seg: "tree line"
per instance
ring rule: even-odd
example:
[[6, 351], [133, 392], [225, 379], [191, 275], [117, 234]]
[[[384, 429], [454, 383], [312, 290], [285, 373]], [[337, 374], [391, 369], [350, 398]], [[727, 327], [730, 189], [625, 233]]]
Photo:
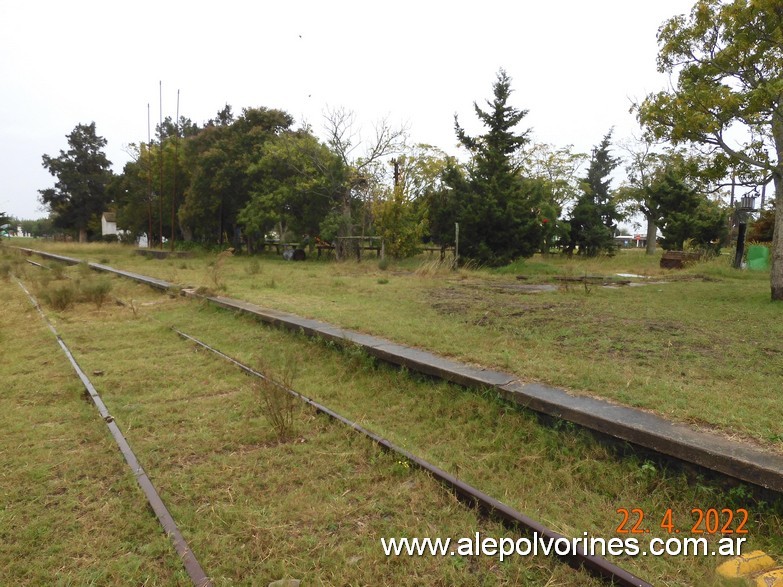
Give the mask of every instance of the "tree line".
[[[381, 120], [368, 140], [361, 137], [351, 112], [339, 109], [326, 112], [325, 139], [319, 139], [309, 127], [295, 128], [293, 117], [280, 109], [246, 108], [236, 116], [229, 105], [201, 126], [184, 117], [157, 125], [155, 140], [130, 146], [132, 158], [118, 175], [112, 173], [94, 124], [78, 125], [68, 137], [69, 148], [57, 157], [43, 156], [43, 164], [57, 180], [54, 187], [39, 191], [57, 226], [78, 231], [82, 239], [97, 235], [97, 217], [108, 208], [116, 211], [118, 223], [132, 238], [145, 233], [153, 244], [168, 240], [209, 244], [244, 243], [251, 252], [267, 237], [298, 241], [304, 235], [340, 243], [341, 237], [380, 236], [391, 255], [406, 256], [427, 242], [443, 247], [455, 245], [455, 225], [460, 225], [460, 255], [494, 267], [540, 251], [592, 256], [613, 251], [619, 221], [635, 213], [646, 219], [648, 247], [653, 248], [659, 231], [665, 248], [717, 248], [726, 243], [731, 212], [717, 195], [729, 185], [757, 189], [773, 181], [777, 197], [783, 187], [783, 123], [780, 45], [783, 11], [775, 0], [698, 0], [691, 13], [670, 19], [659, 29], [659, 69], [677, 80], [670, 90], [650, 95], [634, 107], [645, 136], [633, 145], [614, 145], [611, 128], [587, 155], [533, 141], [530, 129], [521, 129], [527, 112], [511, 105], [511, 78], [500, 69], [486, 105], [473, 104], [483, 133], [471, 137], [455, 116], [455, 136], [468, 157], [462, 160], [427, 145], [406, 146], [406, 132]], [[772, 298], [783, 299], [783, 213], [773, 213]], [[627, 174], [618, 187], [611, 186], [623, 168]], [[743, 129], [739, 142], [727, 137]]]
[[619, 221], [639, 210], [664, 233], [663, 246], [682, 247], [686, 239], [704, 248], [719, 244], [727, 231], [725, 212], [693, 185], [706, 175], [682, 153], [670, 152], [631, 159], [628, 178], [621, 188], [611, 189], [612, 176], [621, 159], [613, 154], [610, 130], [588, 156], [545, 144], [532, 144], [531, 130], [519, 130], [527, 112], [511, 105], [511, 78], [501, 69], [485, 107], [474, 104], [475, 113], [485, 132], [471, 137], [455, 117], [455, 135], [469, 156], [465, 163], [429, 145], [406, 146], [406, 129], [395, 129], [382, 120], [369, 139], [361, 139], [351, 112], [340, 109], [325, 114], [327, 139], [322, 141], [308, 128], [294, 128], [294, 119], [281, 109], [246, 108], [237, 116], [228, 105], [201, 127], [183, 116], [178, 122], [167, 119], [156, 128], [155, 141], [128, 146], [132, 157], [119, 174], [113, 174], [103, 150], [107, 142], [97, 134], [95, 123], [79, 125], [67, 136], [69, 148], [57, 157], [43, 156], [44, 165], [57, 179], [55, 186], [41, 191], [41, 199], [52, 209], [55, 226], [79, 231], [82, 239], [100, 237], [100, 214], [111, 209], [130, 240], [146, 234], [156, 245], [168, 240], [209, 245], [244, 244], [252, 253], [266, 237], [292, 242], [307, 234], [332, 243], [346, 236], [382, 236], [391, 256], [413, 255], [424, 242], [448, 248], [455, 245], [455, 225], [460, 224], [462, 256], [494, 267], [537, 252], [556, 251], [591, 256], [612, 251]]

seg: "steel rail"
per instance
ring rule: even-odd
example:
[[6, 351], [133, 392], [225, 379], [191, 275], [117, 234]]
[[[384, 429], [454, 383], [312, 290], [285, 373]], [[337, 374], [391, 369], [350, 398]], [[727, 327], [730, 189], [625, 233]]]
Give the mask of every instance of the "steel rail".
[[189, 576], [195, 587], [212, 587], [213, 584], [204, 571], [181, 533], [174, 520], [148, 476], [95, 388], [55, 328], [48, 319], [33, 296], [20, 281], [16, 281], [29, 298], [32, 304], [55, 337], [58, 343], [74, 369], [105, 423], [148, 501], [165, 532], [170, 538]]
[[[572, 540], [548, 528], [539, 522], [527, 516], [459, 479], [445, 471], [345, 417], [325, 406], [240, 362], [236, 359], [182, 331], [172, 327], [173, 331], [181, 337], [209, 351], [231, 363], [247, 374], [264, 380], [287, 392], [323, 414], [364, 435], [383, 449], [399, 454], [415, 466], [430, 473], [434, 478], [454, 492], [458, 498], [486, 514], [491, 514], [502, 520], [507, 527], [515, 530], [524, 529], [556, 544], [556, 540], [565, 540], [573, 544]], [[591, 574], [607, 581], [611, 584], [627, 587], [653, 587], [650, 583], [615, 565], [601, 556], [588, 555], [579, 544], [576, 553], [557, 555], [574, 568], [583, 568]]]

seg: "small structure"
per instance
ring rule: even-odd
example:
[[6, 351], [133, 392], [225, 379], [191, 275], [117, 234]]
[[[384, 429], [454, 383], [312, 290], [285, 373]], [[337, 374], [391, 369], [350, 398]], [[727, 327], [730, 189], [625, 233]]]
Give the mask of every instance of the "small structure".
[[647, 244], [647, 237], [640, 234], [637, 234], [632, 236], [628, 235], [619, 235], [614, 237], [615, 245], [619, 248], [646, 248]]
[[116, 220], [116, 214], [113, 212], [104, 212], [101, 217], [101, 230], [102, 236], [111, 235], [118, 235]]
[[680, 269], [684, 268], [686, 264], [696, 262], [700, 260], [703, 254], [699, 252], [671, 251], [665, 251], [662, 256], [660, 262], [660, 267], [667, 269]]

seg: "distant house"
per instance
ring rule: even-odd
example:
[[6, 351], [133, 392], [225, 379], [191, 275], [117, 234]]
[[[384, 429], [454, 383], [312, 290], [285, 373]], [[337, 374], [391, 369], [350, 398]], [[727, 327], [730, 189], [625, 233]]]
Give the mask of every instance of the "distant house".
[[620, 248], [646, 248], [647, 242], [647, 238], [639, 234], [633, 235], [635, 236], [625, 235], [614, 236], [614, 243]]
[[110, 235], [118, 235], [116, 220], [116, 214], [113, 212], [104, 212], [101, 217], [101, 228], [103, 236]]

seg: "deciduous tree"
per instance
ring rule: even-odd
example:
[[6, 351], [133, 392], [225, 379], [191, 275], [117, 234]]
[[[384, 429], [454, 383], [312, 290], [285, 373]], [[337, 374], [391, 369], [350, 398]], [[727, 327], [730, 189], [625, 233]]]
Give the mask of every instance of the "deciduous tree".
[[265, 143], [258, 154], [258, 159], [249, 165], [247, 172], [249, 177], [251, 198], [239, 214], [239, 221], [244, 225], [246, 233], [262, 235], [275, 229], [281, 237], [290, 230], [300, 234], [318, 235], [320, 223], [339, 200], [341, 194], [343, 166], [341, 159], [307, 130], [285, 132]]
[[[659, 30], [658, 69], [674, 78], [671, 90], [649, 95], [638, 108], [639, 121], [655, 136], [676, 142], [692, 142], [721, 149], [734, 159], [772, 173], [777, 201], [783, 201], [783, 4], [778, 0], [698, 0], [689, 15], [681, 15], [668, 20]], [[783, 206], [777, 206], [772, 249], [771, 300], [783, 301]]]
[[250, 165], [257, 160], [260, 150], [267, 141], [288, 130], [293, 123], [292, 116], [280, 110], [263, 108], [246, 108], [238, 118], [234, 118], [230, 107], [226, 106], [202, 131], [185, 142], [185, 160], [190, 172], [190, 184], [185, 195], [185, 201], [179, 210], [179, 221], [196, 240], [223, 243], [226, 236], [232, 239], [237, 225], [237, 215], [250, 199], [252, 188], [247, 171]]

